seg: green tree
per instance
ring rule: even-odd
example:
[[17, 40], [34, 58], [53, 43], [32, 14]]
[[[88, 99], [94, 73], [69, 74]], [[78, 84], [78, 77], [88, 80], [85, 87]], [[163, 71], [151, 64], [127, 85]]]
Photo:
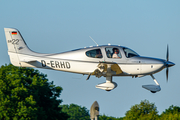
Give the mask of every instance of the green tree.
[[124, 118], [124, 120], [144, 120], [142, 119], [147, 120], [147, 119], [149, 120], [153, 120], [158, 119], [158, 115], [157, 112], [158, 114], [157, 107], [156, 108], [155, 104], [151, 103], [150, 104], [148, 100], [143, 100], [145, 101], [141, 101], [140, 104], [137, 104], [131, 107], [129, 111], [127, 111], [125, 115], [126, 115]]
[[0, 71], [0, 119], [11, 120], [31, 120], [29, 119], [38, 120], [47, 120], [45, 119], [51, 120], [55, 120], [59, 119], [64, 120], [68, 118], [67, 114], [63, 113], [60, 108], [59, 105], [62, 101], [63, 100], [57, 99], [60, 95], [62, 88], [58, 86], [53, 85], [53, 82], [49, 83], [46, 75], [43, 74], [38, 71], [31, 68], [26, 68], [16, 67], [10, 64], [9, 65], [1, 66]]
[[170, 107], [163, 112], [160, 116], [160, 120], [180, 120], [180, 107], [171, 105]]
[[164, 109], [166, 110], [161, 114], [173, 113], [171, 114], [176, 113], [180, 113], [180, 107], [171, 105], [168, 109]]
[[71, 104], [69, 105], [62, 105], [61, 108], [62, 106], [62, 111], [68, 114], [70, 117], [68, 120], [90, 120], [89, 109], [88, 111], [86, 107], [82, 107], [75, 104]]
[[123, 120], [123, 118], [116, 118], [111, 116], [101, 115], [99, 116], [99, 120]]

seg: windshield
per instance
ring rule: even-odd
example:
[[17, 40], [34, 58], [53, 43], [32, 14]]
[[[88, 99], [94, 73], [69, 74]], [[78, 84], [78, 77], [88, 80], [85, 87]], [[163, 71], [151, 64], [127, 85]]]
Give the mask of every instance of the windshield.
[[132, 50], [128, 48], [123, 48], [125, 54], [127, 58], [134, 57], [135, 56], [139, 56], [137, 53]]

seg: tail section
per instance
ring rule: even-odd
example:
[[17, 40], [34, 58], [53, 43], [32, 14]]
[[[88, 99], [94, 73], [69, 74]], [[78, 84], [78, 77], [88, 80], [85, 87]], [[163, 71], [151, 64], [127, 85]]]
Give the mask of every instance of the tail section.
[[19, 31], [16, 29], [8, 28], [4, 28], [6, 39], [8, 48], [8, 52], [11, 52], [23, 54], [30, 54], [35, 53], [31, 51], [27, 46]]
[[9, 28], [4, 28], [6, 39], [7, 44], [8, 48], [8, 53], [10, 57], [11, 63], [16, 66], [21, 66], [20, 61], [21, 58], [20, 57], [21, 54], [30, 55], [32, 55], [36, 53], [32, 51], [31, 51], [26, 44], [20, 33], [17, 29]]

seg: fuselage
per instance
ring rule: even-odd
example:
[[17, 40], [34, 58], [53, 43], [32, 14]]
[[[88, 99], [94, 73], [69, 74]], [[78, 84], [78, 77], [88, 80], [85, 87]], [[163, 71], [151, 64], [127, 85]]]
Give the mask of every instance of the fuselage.
[[[19, 58], [21, 58], [21, 64], [19, 64], [23, 67], [35, 67], [40, 68], [57, 70], [71, 72], [83, 74], [87, 74], [91, 73], [96, 69], [99, 62], [110, 62], [117, 63], [123, 72], [124, 73], [118, 74], [114, 74], [114, 76], [140, 76], [153, 74], [160, 71], [164, 68], [164, 62], [165, 60], [154, 58], [146, 57], [142, 57], [132, 50], [126, 47], [121, 46], [109, 45], [106, 45], [102, 46], [88, 47], [86, 48], [78, 49], [62, 53], [56, 54], [45, 54], [35, 53], [32, 55], [18, 53]], [[116, 58], [113, 58], [113, 52], [114, 49], [118, 49], [119, 53], [117, 54]], [[16, 55], [16, 53], [9, 52], [10, 56]], [[36, 62], [33, 61], [36, 60]], [[29, 62], [26, 61], [28, 60]]]

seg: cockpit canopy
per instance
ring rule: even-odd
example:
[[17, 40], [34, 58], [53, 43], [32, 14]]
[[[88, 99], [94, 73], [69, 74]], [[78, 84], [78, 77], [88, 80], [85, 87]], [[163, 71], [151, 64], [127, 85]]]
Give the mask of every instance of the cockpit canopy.
[[97, 58], [102, 58], [103, 57], [100, 49], [92, 49], [94, 50], [90, 50], [86, 52], [86, 54], [88, 57]]
[[[127, 57], [126, 58], [136, 57], [134, 56], [139, 56], [137, 53], [130, 49], [126, 47], [112, 46], [104, 46], [106, 47], [93, 49], [86, 51], [86, 56], [93, 58], [103, 58], [105, 56], [108, 58], [120, 58], [118, 59], [122, 58], [122, 54], [123, 54]], [[105, 55], [101, 53], [105, 53], [101, 51], [104, 50], [105, 50], [106, 55]]]

